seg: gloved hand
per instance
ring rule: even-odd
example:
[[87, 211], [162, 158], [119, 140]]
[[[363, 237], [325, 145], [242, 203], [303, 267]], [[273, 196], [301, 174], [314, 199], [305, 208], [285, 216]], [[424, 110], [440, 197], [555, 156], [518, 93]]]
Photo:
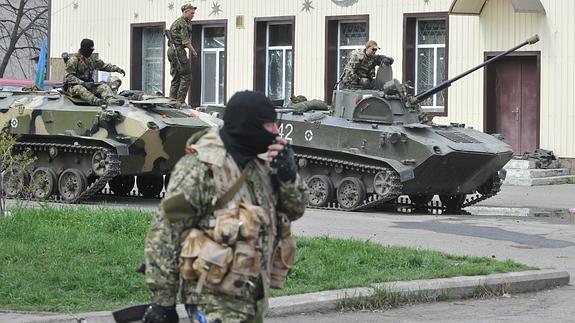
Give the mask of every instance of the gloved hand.
[[277, 176], [279, 180], [285, 182], [289, 181], [293, 182], [296, 178], [298, 169], [295, 160], [293, 150], [289, 146], [285, 146], [283, 150], [272, 160], [270, 164], [272, 168], [276, 171]]
[[351, 73], [350, 76], [350, 78], [349, 78], [351, 82], [355, 81], [358, 77], [357, 78], [357, 74], [353, 73]]
[[384, 56], [383, 60], [383, 64], [389, 66], [391, 66], [393, 64], [394, 60], [392, 57]]
[[143, 323], [177, 323], [179, 320], [179, 318], [174, 305], [170, 307], [163, 306], [156, 304], [151, 304], [146, 310], [142, 319]]
[[126, 73], [125, 72], [122, 68], [119, 68], [117, 72], [122, 74], [124, 77]]

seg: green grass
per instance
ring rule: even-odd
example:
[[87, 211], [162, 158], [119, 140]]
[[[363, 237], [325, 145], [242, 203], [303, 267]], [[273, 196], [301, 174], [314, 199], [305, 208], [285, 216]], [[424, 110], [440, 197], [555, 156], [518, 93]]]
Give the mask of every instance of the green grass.
[[[0, 310], [23, 310], [65, 312], [78, 312], [116, 309], [130, 304], [147, 302], [148, 296], [143, 276], [135, 271], [143, 260], [144, 240], [151, 217], [151, 213], [133, 210], [73, 208], [53, 208], [45, 207], [38, 209], [14, 209], [10, 218], [0, 218]], [[362, 286], [377, 282], [472, 275], [524, 270], [529, 267], [508, 261], [500, 262], [487, 258], [451, 256], [443, 253], [409, 248], [387, 247], [364, 241], [331, 239], [327, 237], [309, 238], [298, 237], [297, 265], [290, 274], [283, 290], [274, 290], [272, 296], [287, 295], [324, 290]]]

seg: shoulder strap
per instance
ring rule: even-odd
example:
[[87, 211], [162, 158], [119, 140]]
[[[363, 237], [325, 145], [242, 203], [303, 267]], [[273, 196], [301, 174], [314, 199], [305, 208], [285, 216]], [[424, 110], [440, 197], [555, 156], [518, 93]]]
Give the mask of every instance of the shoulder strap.
[[242, 171], [241, 176], [237, 180], [230, 188], [230, 189], [223, 194], [209, 210], [208, 213], [212, 213], [213, 211], [221, 208], [231, 200], [236, 194], [240, 189], [247, 177], [248, 172], [252, 167], [251, 162], [249, 162]]

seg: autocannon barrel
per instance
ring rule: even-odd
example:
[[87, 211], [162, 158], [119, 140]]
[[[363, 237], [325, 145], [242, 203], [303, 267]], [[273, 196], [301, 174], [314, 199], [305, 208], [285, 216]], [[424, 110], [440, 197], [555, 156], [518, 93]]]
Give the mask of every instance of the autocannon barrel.
[[452, 83], [469, 74], [485, 66], [494, 62], [504, 56], [519, 49], [524, 46], [529, 44], [533, 44], [539, 41], [538, 35], [534, 35], [525, 41], [506, 51], [476, 66], [456, 76], [441, 83], [436, 86], [425, 91], [412, 97], [409, 104], [413, 106], [418, 104], [435, 94], [449, 87]]

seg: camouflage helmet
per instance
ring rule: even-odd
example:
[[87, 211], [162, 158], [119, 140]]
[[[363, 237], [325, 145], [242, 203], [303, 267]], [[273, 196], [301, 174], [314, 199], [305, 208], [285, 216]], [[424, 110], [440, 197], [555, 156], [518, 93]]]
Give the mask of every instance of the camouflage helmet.
[[198, 8], [194, 6], [192, 2], [188, 2], [184, 3], [181, 7], [181, 11], [183, 12], [188, 9], [192, 9], [195, 10]]
[[107, 81], [107, 83], [113, 91], [117, 91], [121, 85], [122, 83], [121, 79], [119, 77], [115, 76], [110, 76]]
[[377, 42], [373, 40], [369, 40], [365, 45], [365, 46], [366, 49], [370, 48], [374, 48], [379, 49]]

